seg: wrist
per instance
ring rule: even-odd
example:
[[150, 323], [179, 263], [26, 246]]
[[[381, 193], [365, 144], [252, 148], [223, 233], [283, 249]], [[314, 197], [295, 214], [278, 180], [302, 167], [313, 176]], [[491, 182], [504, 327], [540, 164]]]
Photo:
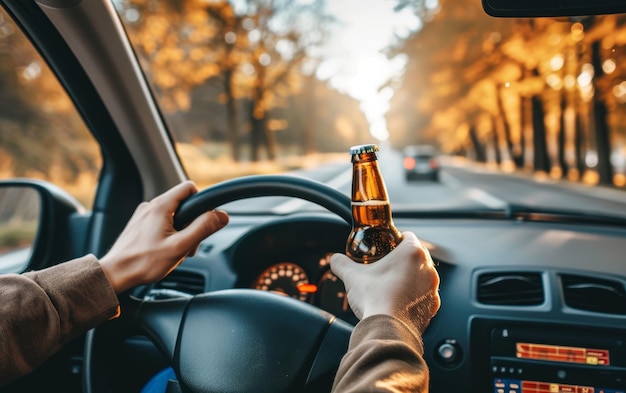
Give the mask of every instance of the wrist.
[[118, 294], [130, 288], [128, 284], [129, 280], [127, 273], [119, 267], [120, 263], [112, 260], [110, 256], [105, 256], [99, 260], [101, 267], [105, 274], [110, 284], [114, 291]]

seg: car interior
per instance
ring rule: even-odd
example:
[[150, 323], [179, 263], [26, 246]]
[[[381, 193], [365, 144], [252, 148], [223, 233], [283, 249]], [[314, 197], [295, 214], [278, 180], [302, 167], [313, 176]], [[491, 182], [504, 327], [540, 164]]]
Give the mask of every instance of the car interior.
[[[82, 335], [32, 373], [0, 389], [4, 392], [138, 392], [155, 374], [171, 366], [178, 377], [167, 385], [168, 392], [329, 392], [357, 319], [348, 305], [343, 284], [329, 269], [330, 254], [343, 253], [352, 218], [349, 193], [333, 184], [308, 177], [306, 171], [236, 176], [207, 186], [181, 204], [173, 220], [179, 229], [207, 210], [219, 208], [230, 212], [230, 224], [202, 242], [198, 251], [157, 284], [135, 288], [120, 297], [122, 315]], [[392, 204], [395, 225], [403, 231], [413, 231], [428, 247], [440, 276], [441, 308], [424, 333], [424, 358], [430, 370], [430, 392], [590, 392], [623, 393], [626, 389], [626, 211], [623, 197], [616, 197], [610, 208], [581, 212], [545, 209], [514, 203], [494, 207], [465, 204], [449, 208]], [[38, 208], [34, 210], [35, 238], [24, 265], [0, 264], [3, 273], [41, 269], [90, 253], [100, 257], [112, 245], [138, 204], [189, 178], [154, 87], [150, 85], [113, 0], [0, 0], [1, 7], [37, 50], [67, 94], [96, 145], [101, 162], [89, 207], [52, 181], [24, 176], [0, 179], [0, 198], [15, 190], [33, 192]], [[621, 1], [483, 0], [481, 11], [498, 18], [525, 17], [558, 18], [626, 12]], [[323, 167], [333, 175], [350, 168], [347, 149], [341, 161]], [[402, 164], [395, 169], [404, 180]], [[446, 177], [444, 166], [438, 176]]]

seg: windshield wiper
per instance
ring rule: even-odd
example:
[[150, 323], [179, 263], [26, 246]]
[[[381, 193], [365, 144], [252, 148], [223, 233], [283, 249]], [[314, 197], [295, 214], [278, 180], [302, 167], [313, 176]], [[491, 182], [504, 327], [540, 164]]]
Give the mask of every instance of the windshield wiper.
[[592, 225], [604, 225], [626, 227], [626, 216], [613, 216], [603, 213], [588, 211], [548, 208], [515, 204], [508, 204], [504, 209], [477, 209], [468, 207], [464, 208], [448, 209], [430, 209], [426, 208], [418, 210], [398, 210], [393, 213], [394, 218], [417, 218], [468, 219], [475, 218], [505, 220], [513, 220], [533, 222], [543, 222]]
[[608, 225], [626, 227], [626, 216], [617, 216], [609, 215], [605, 213], [580, 210], [563, 209], [547, 208], [514, 204], [509, 204], [508, 209], [508, 214], [509, 218], [522, 221], [545, 222], [567, 223], [586, 224]]

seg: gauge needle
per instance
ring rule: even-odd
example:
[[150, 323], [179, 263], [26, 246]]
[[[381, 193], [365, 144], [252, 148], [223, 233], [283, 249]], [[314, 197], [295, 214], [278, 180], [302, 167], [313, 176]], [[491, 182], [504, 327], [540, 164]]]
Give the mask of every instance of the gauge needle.
[[316, 293], [318, 289], [317, 285], [308, 283], [306, 284], [299, 284], [297, 287], [298, 291], [301, 293]]

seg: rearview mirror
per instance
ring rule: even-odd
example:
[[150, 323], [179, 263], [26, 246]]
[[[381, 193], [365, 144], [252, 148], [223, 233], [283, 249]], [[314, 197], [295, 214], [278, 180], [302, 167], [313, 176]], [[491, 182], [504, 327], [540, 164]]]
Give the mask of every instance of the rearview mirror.
[[482, 0], [482, 4], [485, 11], [488, 15], [499, 17], [548, 17], [571, 16], [582, 16], [607, 14], [626, 13], [626, 1], [622, 0]]
[[41, 215], [41, 196], [34, 188], [18, 185], [8, 185], [0, 188], [0, 273], [18, 273], [23, 271], [28, 265], [31, 258], [35, 241], [39, 227]]

